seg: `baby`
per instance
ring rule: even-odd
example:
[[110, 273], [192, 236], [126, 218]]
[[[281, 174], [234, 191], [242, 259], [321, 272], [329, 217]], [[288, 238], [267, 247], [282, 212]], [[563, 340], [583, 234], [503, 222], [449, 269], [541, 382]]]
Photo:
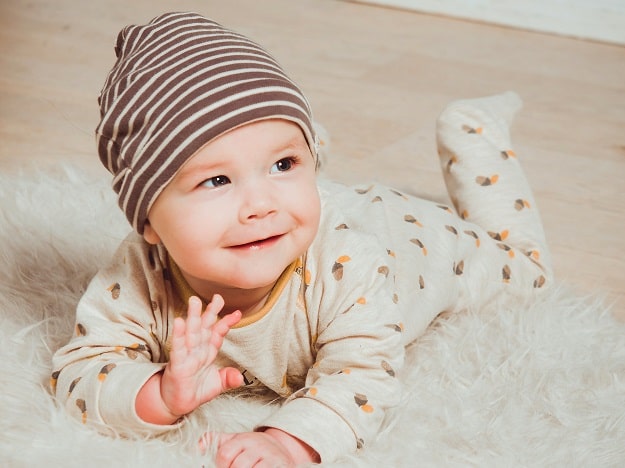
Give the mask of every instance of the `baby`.
[[117, 60], [100, 94], [101, 121], [96, 131], [100, 159], [113, 176], [113, 188], [134, 231], [124, 240], [107, 267], [97, 273], [78, 305], [74, 337], [54, 355], [52, 387], [69, 412], [86, 424], [109, 427], [121, 433], [161, 434], [184, 424], [185, 416], [227, 391], [261, 390], [283, 398], [283, 404], [249, 433], [213, 435], [220, 466], [285, 465], [329, 461], [373, 442], [386, 412], [401, 399], [397, 375], [403, 364], [404, 346], [418, 338], [438, 314], [476, 307], [503, 294], [527, 298], [551, 281], [551, 268], [540, 219], [530, 190], [509, 141], [508, 126], [521, 101], [514, 93], [452, 103], [439, 117], [437, 131], [442, 170], [455, 208], [419, 199], [377, 184], [349, 187], [316, 178], [319, 143], [307, 99], [274, 59], [255, 42], [195, 13], [170, 13], [157, 17], [147, 25], [126, 27], [117, 37]]

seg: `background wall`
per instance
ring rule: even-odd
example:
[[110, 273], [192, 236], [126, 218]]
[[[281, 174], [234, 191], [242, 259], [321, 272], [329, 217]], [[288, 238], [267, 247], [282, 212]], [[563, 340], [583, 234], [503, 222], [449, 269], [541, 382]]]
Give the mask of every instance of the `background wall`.
[[363, 3], [371, 3], [460, 18], [473, 20], [525, 29], [605, 42], [625, 45], [625, 0], [476, 0], [354, 0]]

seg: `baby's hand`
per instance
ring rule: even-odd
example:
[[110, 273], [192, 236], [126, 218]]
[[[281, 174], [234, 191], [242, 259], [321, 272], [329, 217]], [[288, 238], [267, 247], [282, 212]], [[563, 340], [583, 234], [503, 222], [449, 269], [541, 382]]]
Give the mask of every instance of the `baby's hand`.
[[161, 378], [160, 389], [163, 402], [172, 414], [185, 415], [204, 403], [211, 400], [226, 390], [238, 387], [243, 384], [243, 376], [236, 368], [219, 368], [213, 364], [227, 333], [241, 318], [241, 314], [238, 310], [218, 320], [218, 315], [225, 303], [220, 295], [214, 295], [212, 300], [202, 314], [202, 304], [198, 297], [190, 297], [187, 318], [176, 318], [174, 323], [170, 359]]
[[210, 442], [215, 441], [217, 445], [216, 463], [219, 468], [240, 466], [245, 467], [250, 466], [259, 467], [294, 467], [299, 465], [319, 462], [319, 458], [316, 452], [305, 443], [285, 432], [271, 427], [262, 432], [230, 433], [220, 433], [206, 434], [204, 438], [200, 443], [201, 448], [205, 449]]

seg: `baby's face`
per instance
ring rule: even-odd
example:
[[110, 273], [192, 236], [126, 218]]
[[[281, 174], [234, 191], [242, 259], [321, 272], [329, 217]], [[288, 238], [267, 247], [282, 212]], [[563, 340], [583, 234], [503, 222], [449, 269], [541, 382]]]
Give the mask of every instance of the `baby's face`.
[[196, 153], [181, 169], [156, 200], [150, 211], [144, 233], [145, 240], [153, 244], [162, 242], [192, 287], [200, 294], [210, 294], [223, 288], [249, 289], [264, 288], [274, 283], [286, 267], [307, 250], [316, 235], [319, 223], [320, 205], [316, 184], [315, 163], [300, 127], [285, 120], [264, 120], [239, 127], [213, 140]]

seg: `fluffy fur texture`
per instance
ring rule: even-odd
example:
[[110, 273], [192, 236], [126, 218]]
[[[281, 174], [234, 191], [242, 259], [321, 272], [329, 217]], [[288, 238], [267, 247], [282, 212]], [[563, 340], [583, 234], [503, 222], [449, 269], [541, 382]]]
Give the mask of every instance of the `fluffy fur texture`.
[[[625, 462], [625, 325], [616, 321], [599, 298], [580, 298], [563, 285], [549, 290], [543, 298], [526, 304], [494, 304], [436, 321], [425, 336], [409, 348], [406, 368], [400, 374], [405, 390], [404, 403], [389, 415], [375, 445], [343, 458], [331, 466], [623, 466]], [[220, 398], [191, 416], [182, 430], [159, 440], [131, 440], [100, 435], [67, 416], [48, 391], [51, 355], [72, 333], [75, 305], [95, 271], [102, 266], [129, 230], [106, 179], [92, 177], [74, 168], [63, 168], [52, 174], [28, 172], [19, 176], [0, 176], [0, 255], [3, 267], [0, 273], [0, 413], [1, 417], [0, 458], [3, 466], [212, 466], [211, 455], [202, 457], [194, 451], [195, 443], [205, 430], [244, 431], [275, 408], [277, 403], [257, 398], [245, 399]]]

